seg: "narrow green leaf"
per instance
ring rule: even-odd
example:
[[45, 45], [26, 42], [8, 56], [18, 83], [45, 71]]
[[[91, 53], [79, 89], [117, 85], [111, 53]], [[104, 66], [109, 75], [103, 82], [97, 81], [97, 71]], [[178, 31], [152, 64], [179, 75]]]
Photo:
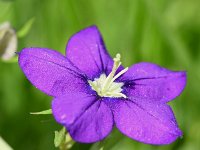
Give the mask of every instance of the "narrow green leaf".
[[25, 37], [27, 35], [31, 28], [33, 23], [34, 23], [35, 19], [34, 17], [30, 19], [24, 24], [24, 26], [20, 29], [19, 30], [17, 33], [17, 36], [20, 38]]
[[32, 112], [29, 114], [36, 115], [45, 115], [52, 114], [52, 110], [51, 109], [47, 109], [49, 110], [46, 110], [38, 112]]

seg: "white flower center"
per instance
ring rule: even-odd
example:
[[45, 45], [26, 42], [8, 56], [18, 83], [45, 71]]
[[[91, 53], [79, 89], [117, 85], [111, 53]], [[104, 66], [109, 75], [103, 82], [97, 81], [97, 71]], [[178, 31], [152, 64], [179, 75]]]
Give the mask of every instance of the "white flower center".
[[88, 82], [93, 90], [97, 92], [99, 96], [104, 97], [115, 97], [119, 98], [120, 97], [127, 98], [125, 94], [122, 93], [122, 86], [125, 84], [121, 82], [113, 82], [128, 70], [128, 67], [124, 69], [117, 74], [115, 76], [115, 74], [117, 70], [121, 64], [120, 58], [120, 54], [117, 54], [115, 58], [112, 60], [114, 60], [114, 64], [112, 70], [108, 76], [107, 77], [105, 73], [101, 74], [99, 78], [95, 78], [94, 81], [88, 80]]

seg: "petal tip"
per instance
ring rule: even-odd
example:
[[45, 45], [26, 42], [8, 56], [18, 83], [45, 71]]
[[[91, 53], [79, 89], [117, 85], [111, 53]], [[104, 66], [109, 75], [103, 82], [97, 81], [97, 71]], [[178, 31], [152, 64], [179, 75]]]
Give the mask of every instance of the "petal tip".
[[91, 25], [83, 29], [84, 30], [90, 29], [99, 30], [97, 25], [93, 24], [94, 25]]

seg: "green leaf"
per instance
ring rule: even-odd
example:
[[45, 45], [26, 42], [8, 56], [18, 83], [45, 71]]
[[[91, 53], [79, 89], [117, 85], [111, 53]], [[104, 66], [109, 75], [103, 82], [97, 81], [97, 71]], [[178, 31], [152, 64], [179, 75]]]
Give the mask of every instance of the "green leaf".
[[59, 131], [55, 131], [55, 135], [54, 142], [55, 147], [58, 147], [64, 142], [65, 138], [65, 134], [66, 130], [64, 127]]
[[51, 109], [47, 109], [49, 110], [46, 110], [38, 112], [32, 112], [29, 114], [36, 115], [45, 115], [52, 114], [52, 110]]
[[17, 36], [20, 38], [25, 37], [27, 35], [31, 28], [33, 23], [34, 23], [35, 19], [34, 17], [30, 19], [23, 25], [24, 26], [20, 29], [19, 30], [17, 33]]

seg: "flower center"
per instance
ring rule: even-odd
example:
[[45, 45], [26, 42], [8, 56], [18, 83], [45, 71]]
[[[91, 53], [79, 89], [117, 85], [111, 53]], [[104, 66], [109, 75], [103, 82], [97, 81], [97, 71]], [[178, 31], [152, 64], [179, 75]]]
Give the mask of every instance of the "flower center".
[[118, 73], [115, 76], [115, 74], [117, 70], [121, 64], [120, 57], [122, 57], [118, 53], [114, 59], [113, 58], [114, 62], [112, 70], [108, 76], [107, 77], [105, 73], [101, 74], [99, 78], [95, 78], [94, 81], [88, 80], [88, 82], [93, 90], [97, 92], [99, 96], [104, 97], [120, 97], [127, 98], [125, 94], [122, 93], [122, 86], [125, 84], [121, 82], [113, 82], [128, 70], [128, 67], [122, 70]]

